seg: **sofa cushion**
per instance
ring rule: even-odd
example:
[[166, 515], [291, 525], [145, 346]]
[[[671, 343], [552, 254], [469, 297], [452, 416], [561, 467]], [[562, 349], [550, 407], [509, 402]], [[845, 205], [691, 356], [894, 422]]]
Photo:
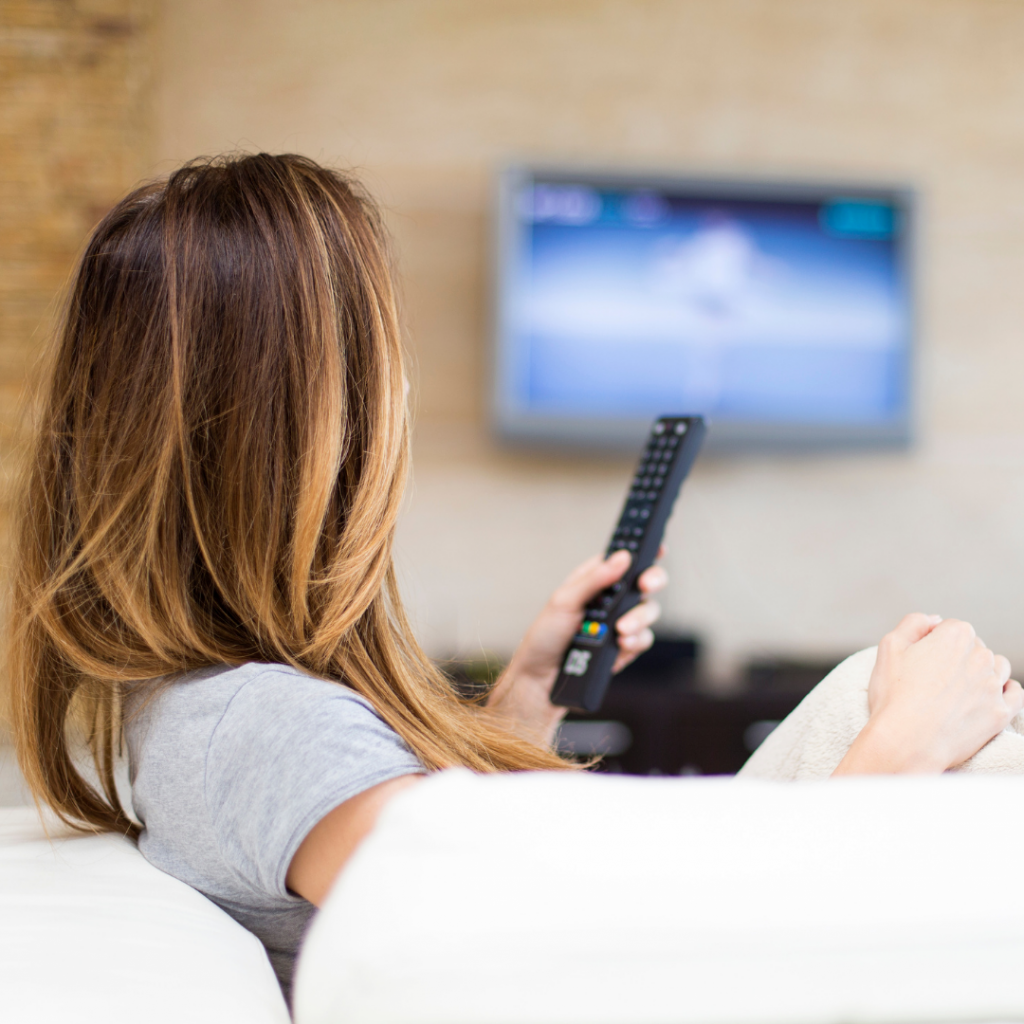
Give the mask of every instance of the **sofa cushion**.
[[147, 863], [130, 841], [114, 835], [85, 836], [71, 834], [57, 823], [49, 823], [49, 839], [34, 808], [1, 808], [0, 813], [0, 1014], [6, 1020], [50, 1024], [101, 1024], [130, 1019], [155, 1024], [287, 1024], [289, 1016], [267, 956], [259, 941], [198, 892]]
[[1024, 777], [855, 778], [796, 784], [736, 779], [649, 779], [586, 775], [532, 774], [481, 777], [452, 770], [397, 797], [340, 877], [307, 938], [298, 966], [295, 1000], [296, 1024], [686, 1024], [832, 1024], [1024, 1019], [1024, 891], [1017, 866], [1024, 846]]

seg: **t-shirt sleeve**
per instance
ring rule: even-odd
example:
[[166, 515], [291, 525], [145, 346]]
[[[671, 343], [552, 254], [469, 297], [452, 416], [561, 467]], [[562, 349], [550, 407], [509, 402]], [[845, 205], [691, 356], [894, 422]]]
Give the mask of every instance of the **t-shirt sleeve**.
[[401, 739], [361, 698], [339, 685], [269, 667], [244, 684], [232, 698], [211, 736], [205, 768], [204, 790], [207, 809], [221, 855], [238, 882], [257, 892], [287, 898], [286, 874], [294, 854], [314, 825], [344, 801], [381, 782], [426, 770]]

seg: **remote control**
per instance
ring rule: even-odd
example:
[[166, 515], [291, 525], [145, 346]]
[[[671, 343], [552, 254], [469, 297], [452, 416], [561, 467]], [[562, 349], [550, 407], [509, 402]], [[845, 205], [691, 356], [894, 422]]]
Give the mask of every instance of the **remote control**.
[[621, 549], [629, 550], [634, 558], [622, 579], [597, 595], [585, 609], [583, 622], [567, 651], [551, 697], [553, 704], [591, 712], [599, 709], [611, 680], [612, 668], [619, 652], [615, 626], [620, 616], [640, 602], [642, 596], [636, 585], [637, 578], [656, 561], [665, 527], [678, 492], [698, 453], [707, 430], [703, 417], [665, 416], [656, 421], [642, 455], [619, 521], [605, 556]]

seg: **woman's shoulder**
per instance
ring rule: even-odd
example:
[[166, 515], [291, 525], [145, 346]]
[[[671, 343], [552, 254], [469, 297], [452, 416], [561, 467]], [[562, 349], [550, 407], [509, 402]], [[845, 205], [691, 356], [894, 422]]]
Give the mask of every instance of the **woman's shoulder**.
[[125, 726], [134, 795], [142, 797], [147, 804], [198, 801], [212, 809], [226, 800], [240, 806], [239, 787], [248, 794], [265, 790], [265, 803], [277, 805], [277, 794], [309, 789], [308, 773], [339, 776], [338, 792], [346, 791], [349, 783], [382, 770], [392, 774], [418, 770], [419, 763], [399, 736], [362, 697], [343, 684], [311, 675], [288, 665], [251, 663], [238, 666], [211, 666], [164, 681], [148, 695], [138, 694], [130, 700]]
[[286, 664], [248, 663], [236, 666], [216, 665], [181, 674], [134, 692], [128, 700], [125, 719], [125, 732], [130, 750], [165, 745], [178, 750], [207, 747], [219, 737], [221, 741], [233, 736], [244, 742], [254, 737], [269, 740], [272, 736], [295, 729], [308, 735], [343, 720], [349, 728], [391, 731], [380, 719], [369, 702], [342, 683], [317, 677]]
[[282, 701], [290, 704], [333, 700], [352, 701], [368, 707], [368, 702], [342, 682], [315, 676], [288, 664], [250, 662], [239, 665], [212, 665], [166, 678], [136, 690], [129, 702], [130, 706], [136, 705], [144, 716], [151, 717], [154, 711], [161, 716], [174, 712], [187, 711], [197, 717], [219, 710], [224, 711], [241, 697], [257, 700], [261, 703]]
[[282, 663], [247, 662], [238, 665], [222, 664], [208, 666], [169, 677], [164, 682], [163, 689], [178, 694], [200, 686], [206, 690], [220, 692], [236, 692], [244, 687], [255, 686], [265, 689], [275, 689], [280, 687], [318, 690], [325, 692], [337, 690], [351, 696], [357, 696], [352, 690], [339, 681], [319, 677], [294, 666]]

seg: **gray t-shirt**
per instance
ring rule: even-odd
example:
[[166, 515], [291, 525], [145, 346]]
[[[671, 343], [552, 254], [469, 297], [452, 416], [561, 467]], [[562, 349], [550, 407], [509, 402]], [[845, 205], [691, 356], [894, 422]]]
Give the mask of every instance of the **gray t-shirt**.
[[292, 858], [312, 827], [339, 804], [380, 782], [425, 770], [400, 737], [375, 714], [368, 702], [340, 684], [312, 678], [284, 665], [249, 664], [236, 668], [215, 668], [185, 675], [129, 711], [126, 724], [134, 812], [144, 826], [138, 845], [148, 861], [199, 890], [261, 939], [288, 998], [296, 953], [315, 907], [286, 888], [286, 874]]

